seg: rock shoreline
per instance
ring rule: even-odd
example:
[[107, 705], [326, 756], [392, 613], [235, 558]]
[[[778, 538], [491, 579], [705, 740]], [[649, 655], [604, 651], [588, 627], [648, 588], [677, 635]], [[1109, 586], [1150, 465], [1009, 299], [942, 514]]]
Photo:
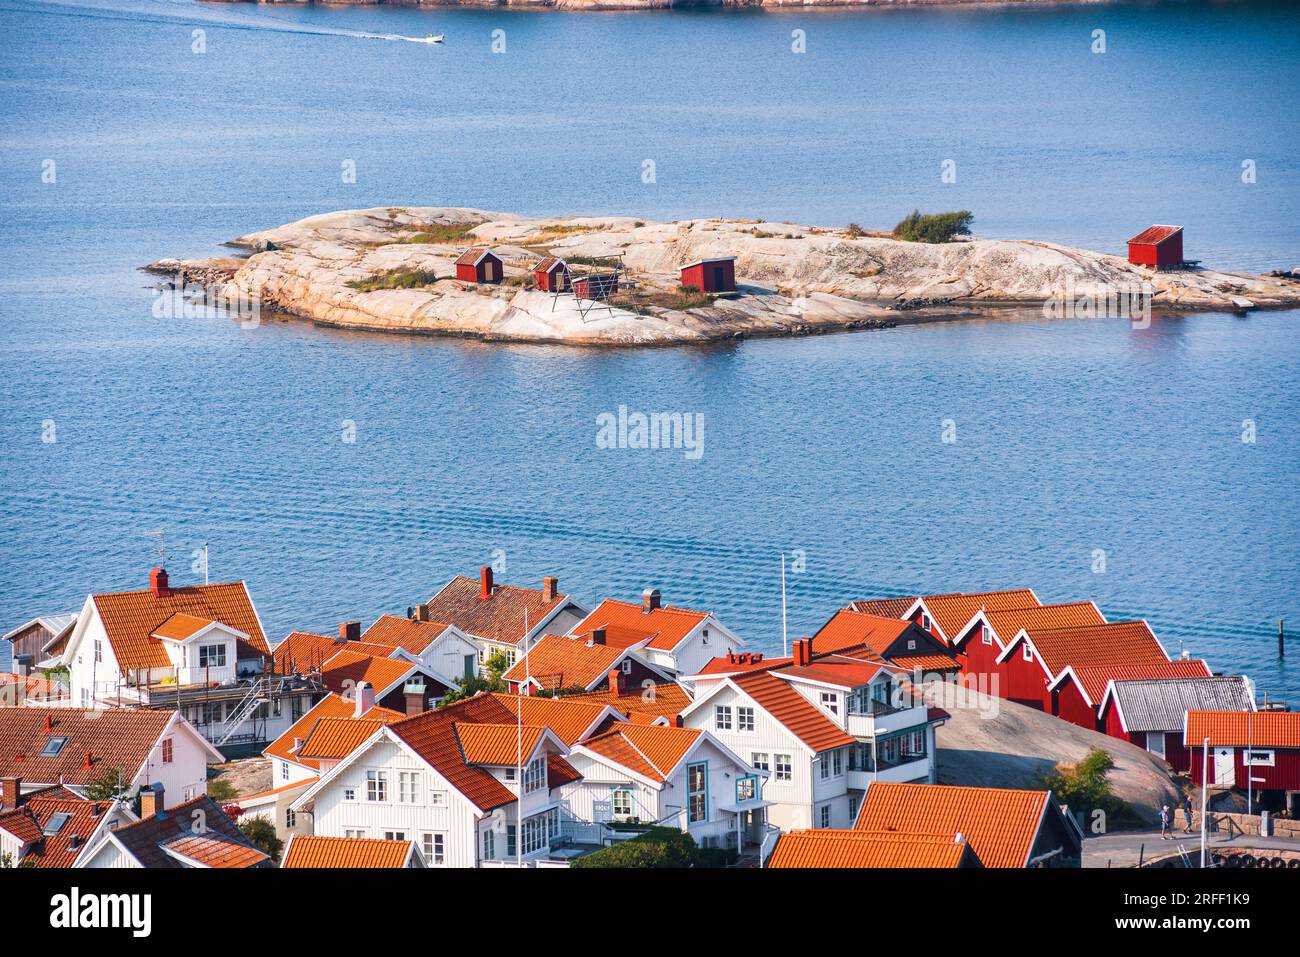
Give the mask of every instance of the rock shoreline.
[[[261, 310], [287, 313], [325, 326], [385, 332], [473, 337], [487, 341], [544, 342], [592, 346], [671, 345], [753, 337], [804, 335], [982, 315], [991, 308], [1038, 307], [1062, 297], [1102, 297], [1110, 291], [1147, 284], [1156, 309], [1239, 311], [1300, 306], [1300, 283], [1291, 272], [1263, 276], [1207, 270], [1157, 273], [1113, 255], [1034, 241], [977, 239], [931, 246], [835, 228], [710, 219], [655, 223], [626, 217], [536, 218], [471, 208], [384, 207], [329, 213], [240, 237], [228, 245], [248, 251], [247, 259], [159, 260], [143, 268], [215, 299], [255, 302]], [[581, 306], [571, 295], [556, 296], [531, 288], [529, 266], [546, 254], [566, 258], [579, 271], [621, 257], [628, 282], [616, 303]], [[678, 286], [680, 264], [713, 256], [736, 256], [737, 293], [699, 303], [683, 299]], [[469, 245], [490, 245], [505, 261], [505, 283], [477, 287], [453, 278], [455, 257]]]

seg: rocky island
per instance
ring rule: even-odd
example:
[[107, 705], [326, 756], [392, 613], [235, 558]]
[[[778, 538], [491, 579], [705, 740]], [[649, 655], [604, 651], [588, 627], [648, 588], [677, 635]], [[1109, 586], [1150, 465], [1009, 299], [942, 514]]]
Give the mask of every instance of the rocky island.
[[[615, 346], [696, 343], [743, 337], [797, 335], [977, 315], [991, 307], [1034, 306], [1108, 297], [1118, 291], [1143, 289], [1156, 310], [1230, 310], [1300, 306], [1300, 275], [1290, 271], [1266, 276], [1201, 269], [1154, 271], [1119, 256], [1036, 241], [970, 239], [936, 244], [902, 241], [860, 229], [715, 219], [654, 222], [625, 217], [532, 218], [471, 208], [383, 207], [323, 214], [235, 239], [229, 244], [246, 252], [246, 257], [197, 260], [164, 259], [144, 267], [177, 287], [221, 301], [242, 301], [330, 326], [389, 332], [475, 337], [487, 340]], [[618, 275], [618, 289], [596, 301], [538, 289], [533, 269], [546, 256], [564, 260], [575, 284], [585, 276]], [[736, 290], [713, 295], [682, 283], [681, 266], [716, 257], [734, 257]], [[501, 261], [501, 282], [480, 284], [457, 277], [455, 261], [470, 247], [489, 248]]]

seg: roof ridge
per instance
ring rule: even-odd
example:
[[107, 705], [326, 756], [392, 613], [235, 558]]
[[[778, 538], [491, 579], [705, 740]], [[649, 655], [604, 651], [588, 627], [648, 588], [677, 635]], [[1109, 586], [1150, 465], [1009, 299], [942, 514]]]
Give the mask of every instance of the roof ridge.
[[666, 780], [668, 774], [653, 761], [624, 733], [623, 729], [619, 729], [618, 734], [641, 758], [663, 778]]

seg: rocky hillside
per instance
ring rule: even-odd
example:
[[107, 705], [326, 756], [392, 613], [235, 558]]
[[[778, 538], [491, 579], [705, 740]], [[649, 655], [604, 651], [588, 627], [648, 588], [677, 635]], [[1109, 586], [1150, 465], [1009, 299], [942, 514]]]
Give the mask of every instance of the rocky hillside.
[[[654, 223], [626, 217], [531, 218], [470, 208], [393, 207], [329, 213], [241, 237], [230, 244], [251, 251], [248, 260], [163, 260], [146, 267], [159, 274], [183, 275], [219, 294], [254, 298], [263, 305], [329, 325], [375, 330], [594, 345], [659, 344], [707, 341], [739, 336], [786, 335], [850, 328], [867, 328], [968, 314], [972, 308], [997, 304], [1039, 305], [1068, 289], [1075, 295], [1152, 284], [1157, 308], [1230, 309], [1300, 305], [1300, 284], [1293, 279], [1210, 271], [1155, 273], [1112, 255], [1034, 241], [976, 240], [929, 245], [839, 229], [753, 221], [696, 220]], [[545, 255], [563, 256], [577, 271], [602, 269], [619, 257], [626, 272], [623, 292], [611, 303], [594, 306], [532, 289], [529, 266]], [[687, 296], [678, 287], [678, 267], [697, 258], [735, 256], [739, 291], [726, 297]], [[488, 244], [506, 261], [504, 284], [476, 287], [453, 279], [456, 255], [472, 244]]]

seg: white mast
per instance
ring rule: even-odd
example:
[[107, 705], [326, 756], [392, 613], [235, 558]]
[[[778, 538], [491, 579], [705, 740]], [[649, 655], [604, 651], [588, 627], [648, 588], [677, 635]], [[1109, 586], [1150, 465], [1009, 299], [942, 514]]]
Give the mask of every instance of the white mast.
[[519, 692], [516, 697], [517, 713], [517, 770], [516, 855], [517, 867], [522, 867], [522, 843], [523, 839], [522, 820], [522, 804], [524, 793], [524, 785], [522, 759], [522, 732], [523, 690], [527, 688], [530, 680], [528, 635], [529, 631], [529, 621], [527, 608], [524, 609], [525, 629], [523, 639], [525, 646], [525, 683], [519, 687]]
[[786, 591], [785, 558], [783, 551], [781, 554], [781, 597], [782, 619], [783, 647], [783, 656], [788, 656], [788, 641], [787, 618]]

